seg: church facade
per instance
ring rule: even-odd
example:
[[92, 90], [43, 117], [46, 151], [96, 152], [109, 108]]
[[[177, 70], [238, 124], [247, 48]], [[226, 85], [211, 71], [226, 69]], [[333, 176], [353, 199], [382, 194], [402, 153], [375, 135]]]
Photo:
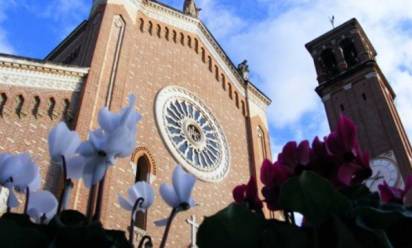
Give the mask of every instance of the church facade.
[[[81, 24], [43, 60], [37, 60], [7, 55], [0, 55], [0, 131], [4, 138], [0, 145], [0, 152], [30, 152], [40, 167], [45, 189], [58, 193], [61, 186], [59, 168], [50, 164], [47, 148], [47, 132], [60, 121], [64, 120], [72, 128], [78, 131], [83, 139], [87, 138], [88, 131], [97, 127], [97, 115], [100, 108], [107, 105], [114, 112], [127, 104], [127, 95], [132, 94], [137, 96], [137, 109], [143, 117], [138, 125], [137, 146], [131, 158], [119, 160], [109, 171], [103, 187], [102, 221], [106, 228], [128, 230], [130, 213], [122, 209], [117, 202], [118, 194], [125, 195], [129, 187], [137, 181], [144, 180], [150, 182], [157, 193], [161, 183], [170, 183], [172, 172], [177, 163], [198, 178], [193, 196], [198, 206], [177, 216], [169, 238], [170, 247], [188, 247], [191, 243], [191, 228], [195, 217], [199, 223], [203, 217], [214, 213], [232, 202], [232, 189], [240, 183], [248, 180], [250, 175], [259, 176], [260, 165], [264, 158], [271, 158], [266, 110], [271, 101], [249, 81], [247, 64], [234, 65], [205, 26], [198, 18], [199, 10], [193, 1], [185, 1], [183, 12], [154, 1], [134, 0], [95, 0], [88, 19]], [[145, 215], [141, 215], [135, 229], [138, 234], [150, 234], [158, 244], [164, 228], [155, 227], [154, 221], [165, 218], [169, 215], [170, 209], [157, 194], [154, 204]], [[88, 190], [78, 181], [72, 193], [70, 207], [85, 212], [96, 202], [89, 202]]]

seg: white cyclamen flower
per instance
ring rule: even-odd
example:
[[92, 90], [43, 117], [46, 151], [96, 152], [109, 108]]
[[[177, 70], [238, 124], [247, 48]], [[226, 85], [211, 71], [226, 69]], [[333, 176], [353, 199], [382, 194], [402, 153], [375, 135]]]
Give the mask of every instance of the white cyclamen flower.
[[75, 153], [81, 143], [78, 133], [74, 131], [70, 131], [67, 126], [64, 122], [60, 122], [58, 125], [51, 130], [48, 137], [49, 149], [50, 156], [53, 163], [63, 166], [62, 157], [63, 155], [66, 163], [66, 173], [67, 171], [66, 179], [79, 179], [82, 175], [84, 163], [84, 159], [80, 156]]
[[177, 165], [173, 173], [172, 184], [173, 185], [163, 184], [160, 187], [160, 194], [165, 202], [170, 206], [177, 209], [182, 210], [186, 210], [195, 206], [194, 200], [192, 199], [191, 194], [193, 188], [196, 180], [194, 176], [184, 171], [180, 165]]
[[62, 156], [69, 156], [74, 155], [76, 151], [81, 142], [80, 138], [76, 131], [70, 131], [65, 122], [61, 122], [51, 130], [48, 136], [49, 153], [53, 162], [57, 163], [61, 163], [62, 159]]
[[35, 223], [46, 224], [56, 215], [57, 211], [58, 204], [57, 200], [53, 194], [48, 191], [40, 191], [36, 192], [32, 192], [30, 195], [28, 205], [28, 209], [27, 213]]
[[89, 140], [81, 144], [77, 150], [85, 159], [85, 163], [83, 171], [83, 179], [86, 186], [89, 187], [99, 182], [103, 177], [108, 167], [114, 164], [116, 159], [129, 156], [132, 153], [136, 146], [136, 126], [140, 116], [134, 109], [135, 97], [131, 96], [129, 98], [129, 105], [118, 113], [111, 113], [105, 108], [102, 109], [99, 114], [99, 122], [102, 127], [89, 133]]
[[9, 194], [7, 203], [8, 207], [13, 208], [18, 206], [19, 204], [14, 192], [14, 189], [22, 191], [25, 191], [28, 186], [32, 190], [37, 190], [40, 186], [40, 179], [39, 170], [36, 164], [32, 160], [29, 154], [20, 154], [16, 155], [6, 154], [0, 154], [0, 185], [1, 185], [9, 189]]
[[[154, 198], [154, 193], [153, 189], [149, 183], [145, 182], [142, 181], [137, 183], [128, 189], [128, 198], [125, 198], [119, 195], [118, 197], [118, 201], [121, 207], [129, 211], [133, 211], [133, 209], [135, 207], [134, 211], [141, 211], [143, 212], [152, 205]], [[135, 205], [140, 198], [142, 201], [141, 203], [135, 206]], [[132, 212], [133, 220], [135, 217], [135, 212]]]

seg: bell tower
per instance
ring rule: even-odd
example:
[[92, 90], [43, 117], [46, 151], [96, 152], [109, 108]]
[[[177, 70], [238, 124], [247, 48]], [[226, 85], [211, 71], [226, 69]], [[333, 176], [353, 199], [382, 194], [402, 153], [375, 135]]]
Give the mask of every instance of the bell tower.
[[397, 177], [393, 185], [402, 185], [402, 179], [412, 172], [411, 163], [411, 147], [407, 136], [396, 109], [394, 102], [396, 95], [381, 70], [375, 58], [377, 54], [366, 34], [356, 19], [352, 19], [306, 44], [307, 49], [313, 58], [317, 74], [318, 85], [316, 91], [321, 98], [324, 104], [330, 128], [334, 129], [341, 114], [348, 116], [353, 120], [357, 127], [361, 147], [369, 151], [375, 176], [379, 179], [381, 174], [390, 172], [376, 172], [377, 168], [393, 165], [392, 172], [388, 177]]

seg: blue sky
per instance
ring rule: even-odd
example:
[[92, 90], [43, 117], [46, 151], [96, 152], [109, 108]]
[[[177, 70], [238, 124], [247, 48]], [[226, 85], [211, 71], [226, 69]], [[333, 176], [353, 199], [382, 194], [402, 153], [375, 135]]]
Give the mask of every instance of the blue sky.
[[[252, 80], [274, 101], [268, 110], [272, 149], [275, 154], [280, 150], [283, 144], [290, 140], [312, 139], [316, 135], [323, 136], [329, 131], [322, 104], [314, 90], [317, 84], [315, 72], [311, 58], [304, 47], [305, 43], [331, 29], [328, 17], [335, 14], [337, 25], [353, 17], [358, 18], [378, 52], [378, 61], [398, 96], [396, 102], [401, 117], [408, 133], [412, 134], [412, 14], [412, 1], [407, 0], [268, 0], [197, 0], [198, 5], [202, 8], [201, 17], [235, 63], [248, 59], [250, 64]], [[0, 51], [29, 57], [42, 58], [50, 51], [75, 27], [83, 20], [87, 18], [92, 0], [2, 0], [0, 4]], [[184, 0], [163, 0], [163, 2], [180, 9]]]

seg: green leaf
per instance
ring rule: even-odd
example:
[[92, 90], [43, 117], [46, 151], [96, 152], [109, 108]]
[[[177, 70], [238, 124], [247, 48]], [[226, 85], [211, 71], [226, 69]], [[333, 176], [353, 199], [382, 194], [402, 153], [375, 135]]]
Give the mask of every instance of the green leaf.
[[341, 193], [351, 200], [354, 206], [379, 206], [380, 204], [380, 198], [378, 193], [376, 192], [371, 192], [368, 187], [367, 187], [363, 184], [359, 184], [352, 186], [348, 187], [344, 187], [344, 188], [340, 190]]
[[237, 204], [231, 204], [231, 205], [212, 216], [205, 218], [198, 231], [197, 238], [198, 242], [197, 243], [200, 248], [229, 247], [246, 248], [255, 247], [259, 247], [259, 240], [260, 240], [264, 225], [264, 219], [257, 214], [253, 213], [245, 207]]
[[347, 213], [351, 208], [351, 203], [344, 195], [335, 190], [333, 186], [325, 179], [309, 171], [305, 171], [298, 177], [294, 177], [290, 179], [282, 186], [279, 201], [282, 208], [288, 211], [292, 211], [302, 213], [311, 224], [317, 225], [334, 215], [339, 215]]
[[317, 245], [314, 247], [321, 247], [330, 248], [328, 247], [345, 248], [349, 247], [352, 248], [361, 248], [363, 247], [356, 238], [353, 232], [355, 230], [349, 226], [339, 218], [335, 216], [326, 221], [321, 224], [319, 228], [314, 229], [314, 232], [315, 240], [317, 240]]
[[262, 247], [265, 248], [279, 247], [286, 248], [300, 248], [311, 247], [310, 244], [311, 243], [306, 229], [275, 220], [268, 220], [264, 230], [262, 234]]
[[49, 238], [44, 231], [44, 226], [36, 225], [31, 223], [27, 215], [15, 214], [5, 214], [0, 220], [0, 243], [2, 248], [27, 247], [39, 248], [48, 247]]

